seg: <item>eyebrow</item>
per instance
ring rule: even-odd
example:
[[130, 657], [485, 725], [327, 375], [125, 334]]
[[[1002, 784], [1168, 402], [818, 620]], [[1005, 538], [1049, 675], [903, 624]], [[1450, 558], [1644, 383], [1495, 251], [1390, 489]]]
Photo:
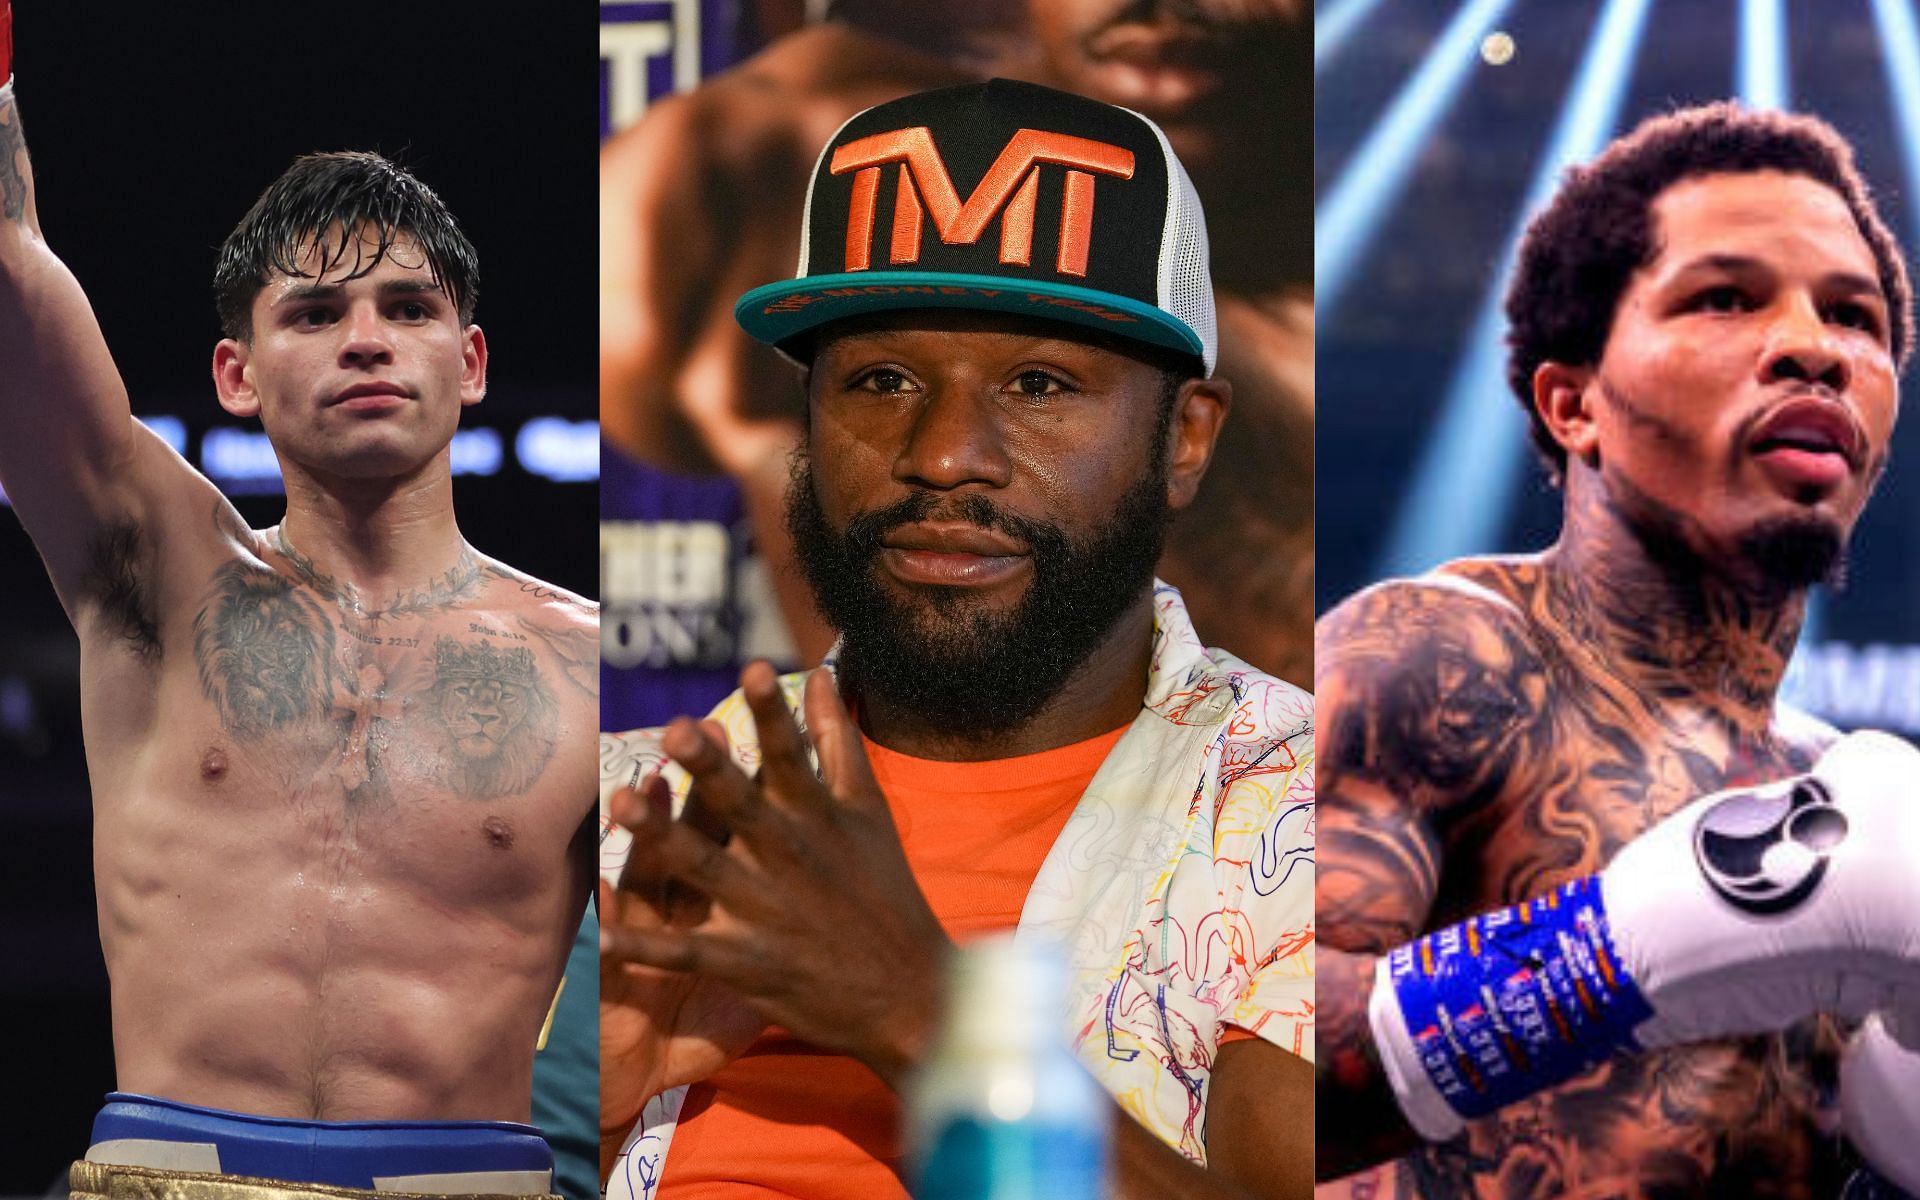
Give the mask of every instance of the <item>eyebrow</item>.
[[[273, 301], [274, 306], [306, 302], [336, 300], [345, 293], [341, 284], [308, 283], [290, 287]], [[382, 297], [429, 295], [444, 295], [444, 288], [429, 279], [403, 279], [383, 282], [376, 288], [376, 294]]]
[[[1742, 255], [1717, 253], [1705, 255], [1684, 264], [1676, 270], [1675, 275], [1683, 275], [1702, 270], [1717, 270], [1733, 273], [1747, 272], [1765, 267], [1760, 260]], [[1884, 298], [1884, 292], [1878, 278], [1863, 275], [1852, 271], [1842, 270], [1828, 273], [1821, 278], [1824, 284], [1837, 285], [1851, 292], [1869, 292]]]

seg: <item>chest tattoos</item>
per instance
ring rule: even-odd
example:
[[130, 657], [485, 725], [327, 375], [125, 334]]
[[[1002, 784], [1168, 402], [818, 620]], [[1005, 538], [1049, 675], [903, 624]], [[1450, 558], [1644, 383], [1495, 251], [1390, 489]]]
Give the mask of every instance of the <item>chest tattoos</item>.
[[223, 729], [240, 741], [253, 741], [273, 730], [324, 716], [332, 705], [334, 655], [333, 627], [317, 604], [294, 583], [270, 571], [234, 561], [216, 571], [205, 605], [194, 620], [194, 650], [203, 691], [217, 708]]
[[[350, 801], [385, 797], [394, 777], [437, 785], [464, 799], [491, 799], [525, 793], [535, 785], [553, 757], [562, 713], [548, 677], [553, 669], [534, 648], [551, 644], [553, 636], [508, 632], [498, 614], [479, 621], [460, 604], [477, 592], [465, 579], [407, 595], [379, 613], [341, 603], [341, 592], [317, 590], [311, 583], [236, 559], [215, 572], [193, 624], [193, 648], [202, 691], [213, 704], [223, 730], [258, 762], [296, 787], [333, 781]], [[537, 631], [540, 627], [519, 616], [503, 621]]]
[[457, 795], [490, 798], [526, 791], [540, 775], [555, 750], [556, 707], [536, 667], [532, 650], [523, 646], [502, 649], [487, 641], [466, 645], [451, 637], [441, 636], [434, 643], [434, 680], [427, 694], [425, 716], [441, 754], [445, 782]]
[[[1386, 587], [1360, 595], [1324, 620], [1320, 698], [1326, 711], [1319, 918], [1328, 945], [1322, 1079], [1322, 1117], [1354, 1126], [1349, 1141], [1366, 1142], [1365, 1114], [1389, 1103], [1364, 1018], [1374, 953], [1468, 914], [1525, 899], [1603, 867], [1622, 846], [1698, 795], [1806, 770], [1817, 748], [1781, 737], [1770, 719], [1774, 683], [1792, 643], [1798, 617], [1710, 595], [1703, 611], [1665, 615], [1620, 581], [1554, 578], [1530, 563], [1485, 565], [1469, 581]], [[1347, 1182], [1345, 1194], [1401, 1198], [1755, 1196], [1806, 1198], [1834, 1195], [1844, 1174], [1844, 1152], [1829, 1134], [1837, 1031], [1820, 1021], [1781, 1034], [1617, 1058], [1566, 1084], [1474, 1123], [1453, 1143], [1425, 1146]]]

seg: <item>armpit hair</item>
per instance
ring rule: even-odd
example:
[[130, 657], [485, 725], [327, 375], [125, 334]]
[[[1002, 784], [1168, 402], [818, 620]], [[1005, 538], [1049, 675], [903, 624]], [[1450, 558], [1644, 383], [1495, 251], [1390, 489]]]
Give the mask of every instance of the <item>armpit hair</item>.
[[158, 625], [151, 588], [141, 570], [150, 553], [138, 527], [129, 522], [105, 527], [96, 533], [89, 547], [88, 564], [82, 583], [83, 594], [98, 603], [102, 620], [120, 636], [136, 657], [157, 658], [161, 648]]

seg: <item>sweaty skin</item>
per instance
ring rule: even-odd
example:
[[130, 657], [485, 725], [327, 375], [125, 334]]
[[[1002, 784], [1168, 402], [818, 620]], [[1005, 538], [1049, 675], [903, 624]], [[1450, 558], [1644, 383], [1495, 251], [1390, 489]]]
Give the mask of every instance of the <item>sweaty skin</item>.
[[[1537, 557], [1460, 560], [1418, 580], [1388, 582], [1355, 594], [1321, 620], [1316, 694], [1323, 723], [1320, 756], [1318, 1166], [1323, 1179], [1367, 1169], [1319, 1190], [1324, 1197], [1494, 1198], [1718, 1196], [1816, 1198], [1837, 1196], [1849, 1173], [1832, 1094], [1840, 1036], [1828, 1020], [1809, 1021], [1775, 1034], [1626, 1055], [1469, 1126], [1460, 1139], [1427, 1146], [1407, 1127], [1382, 1071], [1366, 1012], [1377, 956], [1422, 934], [1593, 874], [1648, 828], [1702, 794], [1806, 771], [1834, 734], [1775, 700], [1803, 620], [1807, 581], [1780, 582], [1746, 546], [1761, 529], [1823, 530], [1843, 545], [1877, 479], [1898, 407], [1886, 314], [1871, 255], [1836, 193], [1803, 177], [1758, 172], [1702, 176], [1673, 185], [1652, 204], [1661, 247], [1623, 293], [1599, 364], [1544, 364], [1534, 376], [1536, 407], [1567, 454], [1563, 532], [1554, 548]], [[1779, 420], [1815, 409], [1854, 432], [1848, 453], [1780, 451]]]
[[[1606, 572], [1587, 579], [1550, 558], [1459, 562], [1421, 581], [1383, 585], [1358, 595], [1325, 619], [1317, 700], [1340, 717], [1325, 728], [1321, 789], [1339, 800], [1320, 817], [1321, 1027], [1318, 1127], [1346, 1133], [1319, 1146], [1322, 1174], [1419, 1145], [1395, 1115], [1388, 1130], [1378, 1114], [1394, 1111], [1365, 1016], [1377, 955], [1422, 933], [1595, 873], [1628, 841], [1701, 794], [1808, 769], [1822, 745], [1821, 732], [1781, 720], [1770, 701], [1798, 625], [1798, 613], [1754, 623], [1734, 602], [1715, 609], [1701, 631], [1676, 612], [1669, 624], [1611, 589], [1625, 582]], [[1619, 1057], [1556, 1089], [1469, 1125], [1467, 1135], [1319, 1190], [1322, 1197], [1491, 1197], [1723, 1195], [1817, 1197], [1834, 1195], [1844, 1174], [1831, 1131], [1835, 1113], [1820, 1080], [1832, 1080], [1839, 1043], [1830, 1028], [1811, 1023], [1782, 1034]], [[1700, 695], [1686, 676], [1707, 665], [1734, 685], [1724, 696]]]
[[16, 106], [0, 105], [0, 439], [0, 480], [41, 553], [80, 642], [83, 721], [95, 809], [94, 864], [120, 1089], [251, 1114], [309, 1119], [528, 1119], [533, 1050], [590, 887], [596, 622], [592, 605], [474, 552], [454, 525], [447, 445], [461, 408], [484, 393], [486, 350], [478, 326], [464, 326], [408, 237], [370, 273], [349, 280], [354, 254], [316, 280], [274, 276], [254, 302], [251, 337], [215, 351], [215, 384], [234, 416], [264, 415], [289, 489], [286, 525], [255, 532], [213, 485], [131, 417], [128, 397], [78, 283], [41, 240]]
[[[741, 483], [757, 549], [767, 560], [784, 617], [803, 661], [816, 662], [832, 641], [791, 563], [781, 504], [804, 401], [791, 364], [745, 335], [731, 317], [734, 300], [749, 288], [793, 274], [807, 176], [823, 143], [856, 111], [909, 93], [969, 81], [974, 75], [886, 38], [835, 21], [794, 33], [687, 94], [664, 100], [603, 148], [601, 164], [601, 380], [604, 434], [613, 445], [659, 468], [698, 474], [726, 473]], [[1305, 104], [1284, 111], [1283, 88], [1224, 88], [1219, 103], [1202, 96], [1170, 100], [1147, 114], [1165, 122], [1199, 188], [1211, 231], [1220, 328], [1220, 375], [1233, 381], [1236, 398], [1214, 467], [1193, 506], [1178, 516], [1158, 573], [1181, 589], [1202, 638], [1290, 681], [1311, 674], [1312, 566], [1312, 305], [1304, 273], [1309, 209], [1275, 202], [1304, 178], [1273, 129], [1311, 126]], [[1267, 46], [1242, 30], [1205, 40], [1179, 21], [1110, 4], [1033, 0], [1031, 21], [1041, 41], [1027, 40], [992, 70], [1140, 108], [1140, 96], [1108, 93], [1117, 75], [1067, 49], [1101, 29], [1137, 61], [1200, 53], [1192, 47]], [[1253, 28], [1293, 28], [1295, 4], [1280, 4]], [[1214, 73], [1210, 59], [1184, 74]]]
[[532, 1052], [583, 897], [579, 748], [593, 727], [593, 623], [579, 601], [472, 553], [446, 575], [364, 611], [342, 604], [338, 586], [221, 506], [205, 523], [232, 555], [207, 571], [199, 597], [161, 582], [152, 601], [153, 643], [131, 630], [121, 614], [102, 612], [83, 636], [83, 706], [96, 815], [95, 865], [103, 946], [112, 981], [118, 1087], [236, 1111], [335, 1120], [373, 1118], [528, 1119]]

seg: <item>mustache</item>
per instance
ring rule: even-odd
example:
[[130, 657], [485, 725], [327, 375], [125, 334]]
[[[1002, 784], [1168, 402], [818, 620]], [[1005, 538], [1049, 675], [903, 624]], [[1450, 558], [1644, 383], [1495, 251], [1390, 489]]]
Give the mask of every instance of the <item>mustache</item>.
[[1088, 42], [1119, 26], [1156, 23], [1167, 20], [1203, 33], [1224, 36], [1251, 28], [1284, 26], [1302, 24], [1305, 17], [1304, 0], [1125, 0], [1122, 4], [1087, 36]]
[[1026, 543], [1037, 557], [1046, 558], [1068, 548], [1068, 538], [1057, 525], [1007, 513], [983, 495], [970, 495], [942, 501], [929, 492], [913, 492], [882, 508], [862, 513], [850, 519], [842, 538], [865, 559], [879, 555], [882, 537], [898, 527], [927, 520], [969, 524], [981, 529], [1000, 532]]

